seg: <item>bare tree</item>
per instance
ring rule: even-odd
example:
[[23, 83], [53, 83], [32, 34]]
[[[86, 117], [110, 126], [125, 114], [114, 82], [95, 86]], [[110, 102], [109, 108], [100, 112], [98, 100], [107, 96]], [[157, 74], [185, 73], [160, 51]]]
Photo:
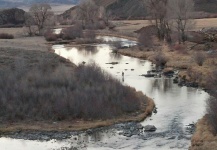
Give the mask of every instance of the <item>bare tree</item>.
[[25, 24], [24, 29], [24, 34], [26, 34], [30, 36], [31, 36], [35, 35], [37, 31], [35, 26], [34, 25], [34, 20], [32, 16], [28, 13], [25, 13], [24, 15], [25, 21], [24, 26]]
[[153, 20], [152, 23], [157, 27], [158, 31], [158, 37], [160, 40], [169, 39], [170, 28], [168, 20], [168, 4], [168, 0], [144, 0], [146, 6], [148, 10], [149, 14]]
[[45, 3], [39, 3], [41, 4], [36, 4], [32, 5], [30, 9], [29, 8], [29, 13], [32, 17], [34, 21], [34, 23], [37, 27], [38, 29], [38, 33], [41, 34], [42, 34], [42, 32], [46, 25], [52, 17], [53, 16], [53, 12], [51, 10], [51, 6], [49, 4]]
[[174, 25], [178, 33], [178, 37], [179, 43], [183, 42], [183, 43], [187, 40], [186, 31], [190, 28], [191, 28], [194, 23], [190, 18], [190, 15], [193, 10], [194, 6], [194, 1], [192, 0], [169, 0], [169, 6], [170, 10], [169, 14], [173, 16], [171, 17], [175, 20], [175, 24]]
[[138, 37], [138, 41], [140, 45], [140, 46], [148, 48], [151, 48], [153, 45], [153, 39], [152, 35], [148, 34], [143, 32], [144, 33], [140, 33]]
[[85, 27], [90, 25], [94, 25], [95, 22], [99, 16], [99, 7], [97, 6], [93, 0], [84, 0], [79, 4], [77, 10], [77, 14], [76, 12], [78, 19], [80, 19], [82, 22], [82, 26]]

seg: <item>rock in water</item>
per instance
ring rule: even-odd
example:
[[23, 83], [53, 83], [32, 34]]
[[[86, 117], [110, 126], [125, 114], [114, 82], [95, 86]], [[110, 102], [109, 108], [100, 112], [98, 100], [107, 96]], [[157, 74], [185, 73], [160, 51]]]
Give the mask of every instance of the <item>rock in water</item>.
[[144, 131], [148, 132], [152, 132], [156, 131], [157, 128], [153, 125], [147, 125], [144, 127]]

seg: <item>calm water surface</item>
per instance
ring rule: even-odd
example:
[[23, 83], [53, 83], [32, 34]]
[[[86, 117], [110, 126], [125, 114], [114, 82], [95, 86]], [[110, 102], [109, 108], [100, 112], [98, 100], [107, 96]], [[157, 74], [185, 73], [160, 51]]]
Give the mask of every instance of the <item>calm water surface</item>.
[[[102, 130], [98, 130], [89, 135], [84, 133], [74, 136], [70, 139], [62, 141], [55, 141], [43, 142], [35, 141], [15, 140], [7, 138], [0, 138], [0, 149], [6, 150], [23, 149], [21, 150], [38, 149], [42, 150], [53, 149], [61, 149], [61, 147], [67, 147], [72, 146], [81, 149], [95, 150], [96, 149], [105, 150], [118, 149], [131, 150], [129, 149], [154, 150], [159, 149], [163, 150], [172, 149], [189, 149], [191, 134], [186, 129], [186, 125], [195, 122], [203, 116], [205, 112], [205, 101], [209, 96], [207, 93], [199, 89], [184, 87], [179, 87], [175, 84], [173, 84], [172, 79], [163, 77], [161, 78], [147, 78], [140, 76], [154, 67], [151, 62], [144, 60], [133, 58], [112, 53], [113, 47], [108, 44], [99, 44], [95, 45], [87, 46], [77, 48], [66, 45], [54, 45], [53, 48], [57, 54], [70, 60], [77, 65], [83, 62], [90, 63], [94, 62], [117, 78], [125, 85], [129, 85], [135, 88], [136, 90], [141, 91], [148, 96], [154, 99], [157, 109], [157, 113], [152, 115], [152, 116], [141, 123], [143, 126], [148, 125], [154, 125], [157, 127], [157, 131], [153, 133], [143, 133], [140, 135], [135, 135], [131, 137], [126, 137], [119, 134], [120, 131], [115, 128], [106, 128]], [[125, 46], [135, 45], [137, 43], [124, 39], [109, 37], [97, 37], [102, 39], [105, 41], [120, 41]], [[110, 64], [112, 62], [119, 62], [115, 65]], [[122, 70], [125, 73], [123, 78], [121, 74]]]

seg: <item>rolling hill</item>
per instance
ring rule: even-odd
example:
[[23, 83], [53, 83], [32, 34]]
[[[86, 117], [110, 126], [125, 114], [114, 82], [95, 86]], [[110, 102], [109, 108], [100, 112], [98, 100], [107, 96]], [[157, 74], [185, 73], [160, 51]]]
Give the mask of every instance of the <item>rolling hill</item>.
[[[100, 6], [104, 6], [108, 11], [112, 12], [113, 18], [120, 19], [141, 19], [147, 16], [146, 7], [145, 9], [144, 3], [140, 0], [94, 0], [96, 4]], [[207, 17], [211, 15], [208, 13], [217, 13], [217, 0], [194, 0], [195, 2], [195, 9], [198, 13], [193, 14], [196, 15], [193, 17], [197, 18], [197, 16], [202, 17], [201, 14], [201, 13], [205, 12], [204, 17]], [[69, 14], [74, 14], [73, 11], [75, 11], [75, 8], [74, 8], [65, 12], [63, 16], [67, 17], [71, 15]]]

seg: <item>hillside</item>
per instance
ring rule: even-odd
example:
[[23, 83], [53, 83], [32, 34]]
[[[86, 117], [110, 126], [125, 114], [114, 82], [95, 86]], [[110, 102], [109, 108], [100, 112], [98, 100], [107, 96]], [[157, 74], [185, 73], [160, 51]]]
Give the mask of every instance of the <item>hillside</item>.
[[25, 11], [24, 11], [21, 9], [15, 8], [11, 8], [13, 9], [8, 9], [0, 10], [0, 26], [2, 27], [6, 25], [6, 26], [21, 25], [24, 23], [24, 17]]
[[94, 0], [97, 5], [107, 7], [112, 4], [118, 1], [119, 0]]
[[107, 6], [107, 10], [112, 12], [112, 15], [116, 17], [115, 18], [119, 19], [123, 19], [138, 18], [136, 19], [146, 16], [146, 9], [143, 2], [140, 0], [133, 0], [135, 1], [127, 0], [119, 0], [117, 1], [116, 1]]
[[[147, 16], [146, 8], [145, 7], [143, 1], [139, 0], [94, 0], [97, 5], [105, 7], [108, 11], [112, 12], [113, 17], [117, 19], [142, 19]], [[194, 16], [192, 17], [198, 18], [199, 15], [201, 18], [201, 12], [203, 15], [203, 17], [208, 17], [212, 16], [208, 13], [217, 13], [217, 0], [194, 0], [195, 2], [195, 10], [199, 13], [194, 14]], [[68, 10], [63, 14], [64, 18], [70, 18], [70, 15], [75, 13], [71, 13], [76, 10], [73, 8]]]

